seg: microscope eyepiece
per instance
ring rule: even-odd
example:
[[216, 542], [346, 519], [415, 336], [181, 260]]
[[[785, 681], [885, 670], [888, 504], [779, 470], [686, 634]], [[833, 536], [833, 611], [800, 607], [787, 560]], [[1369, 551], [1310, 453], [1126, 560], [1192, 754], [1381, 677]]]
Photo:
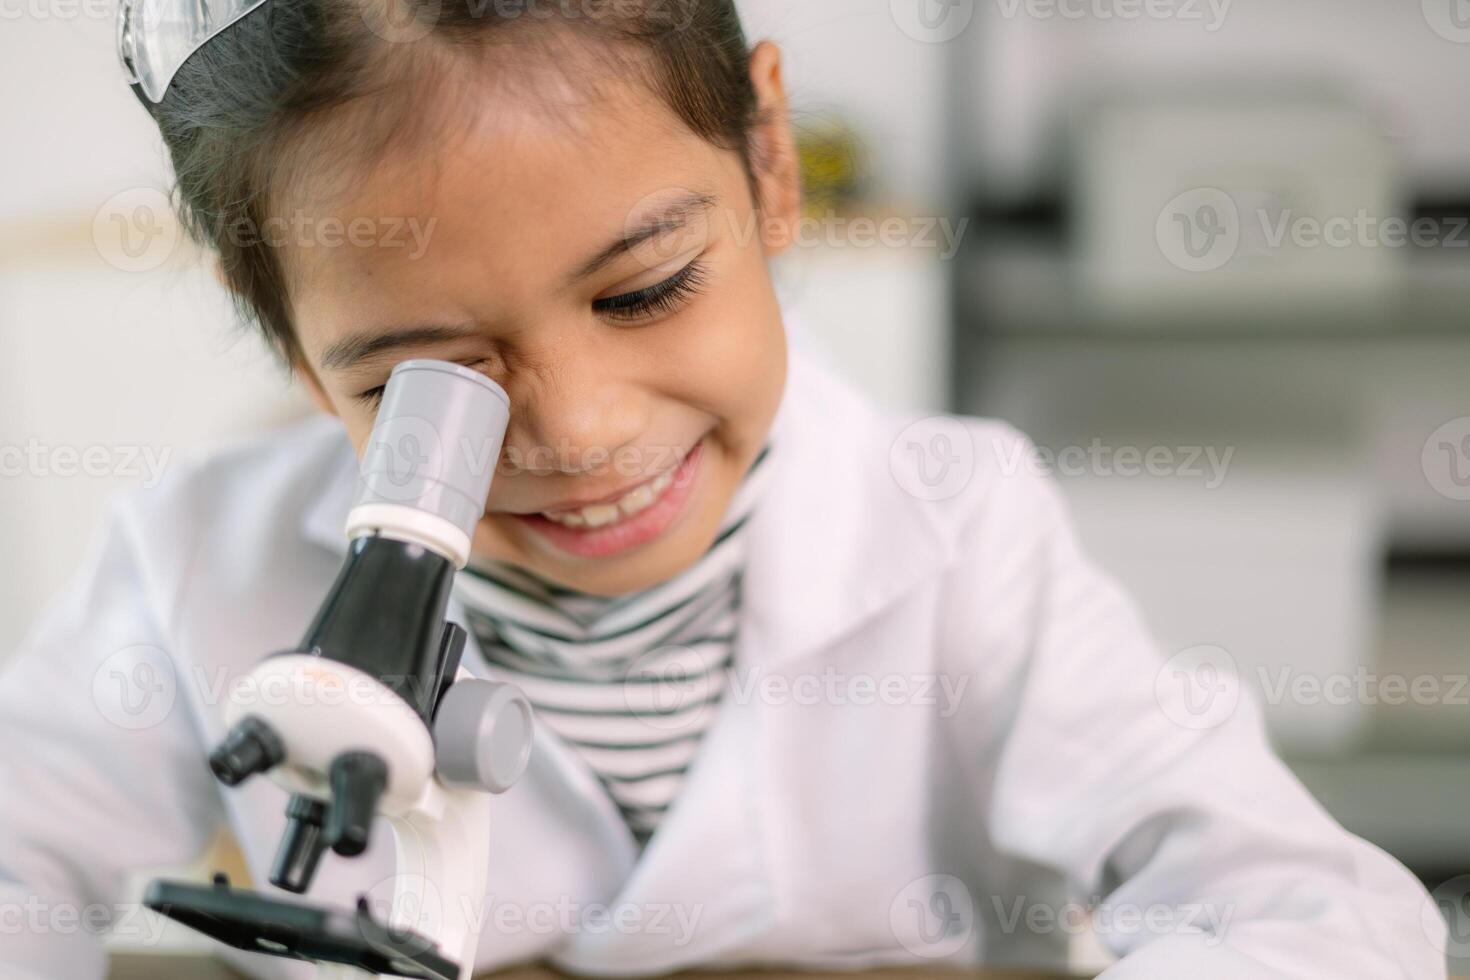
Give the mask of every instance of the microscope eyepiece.
[[348, 519], [349, 538], [375, 533], [427, 546], [461, 568], [467, 563], [474, 531], [483, 514], [509, 421], [510, 397], [497, 383], [481, 373], [451, 362], [412, 359], [396, 366], [387, 383], [373, 429], [362, 454], [359, 491]]

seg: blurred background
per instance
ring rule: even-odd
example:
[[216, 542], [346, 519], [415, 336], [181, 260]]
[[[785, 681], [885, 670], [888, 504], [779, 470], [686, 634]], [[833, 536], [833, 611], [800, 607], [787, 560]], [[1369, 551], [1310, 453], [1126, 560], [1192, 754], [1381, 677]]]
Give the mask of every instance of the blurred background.
[[[841, 369], [891, 407], [918, 414], [947, 411], [1004, 417], [1031, 435], [1064, 487], [1086, 545], [1137, 596], [1167, 655], [1208, 656], [1257, 690], [1282, 753], [1339, 821], [1401, 858], [1433, 888], [1470, 870], [1470, 451], [1470, 122], [1470, 1], [1443, 0], [744, 0], [749, 34], [783, 43], [808, 174], [810, 233], [777, 272], [796, 319]], [[305, 413], [305, 404], [233, 312], [166, 210], [168, 176], [159, 141], [117, 74], [110, 3], [0, 0], [0, 75], [9, 94], [0, 112], [0, 382], [0, 651], [9, 651], [77, 564], [110, 493], [152, 480], [158, 466]]]

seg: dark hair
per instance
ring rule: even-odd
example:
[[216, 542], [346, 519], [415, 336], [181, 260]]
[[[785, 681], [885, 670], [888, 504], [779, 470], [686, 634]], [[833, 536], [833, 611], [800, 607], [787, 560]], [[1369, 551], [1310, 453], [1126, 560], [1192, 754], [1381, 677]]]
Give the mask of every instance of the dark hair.
[[[313, 180], [341, 161], [366, 162], [392, 145], [412, 138], [424, 112], [413, 104], [442, 69], [470, 46], [505, 41], [504, 51], [554, 59], [562, 42], [596, 38], [600, 52], [615, 55], [619, 70], [641, 72], [646, 82], [693, 132], [721, 148], [737, 152], [751, 171], [750, 134], [759, 110], [748, 72], [750, 53], [733, 0], [271, 0], [210, 41], [180, 69], [162, 103], [148, 107], [159, 127], [176, 171], [177, 207], [192, 238], [219, 253], [221, 271], [242, 315], [257, 322], [271, 347], [291, 366], [302, 354], [291, 322], [287, 277], [279, 249], [253, 231], [263, 228], [292, 180], [311, 165]], [[333, 111], [350, 104], [367, 110], [350, 115]]]

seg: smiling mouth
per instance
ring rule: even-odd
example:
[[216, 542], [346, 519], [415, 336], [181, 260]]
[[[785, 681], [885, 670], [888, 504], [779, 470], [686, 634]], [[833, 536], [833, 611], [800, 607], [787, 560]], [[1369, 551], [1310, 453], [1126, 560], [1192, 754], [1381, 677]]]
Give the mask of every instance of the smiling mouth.
[[641, 513], [656, 503], [673, 484], [676, 467], [642, 484], [614, 499], [576, 508], [540, 512], [539, 516], [565, 527], [576, 529], [595, 529], [609, 526]]
[[674, 468], [625, 492], [620, 496], [577, 507], [561, 507], [537, 513], [512, 515], [523, 525], [560, 550], [582, 558], [603, 558], [622, 553], [650, 542], [666, 533], [687, 510], [702, 468], [706, 440], [700, 439]]

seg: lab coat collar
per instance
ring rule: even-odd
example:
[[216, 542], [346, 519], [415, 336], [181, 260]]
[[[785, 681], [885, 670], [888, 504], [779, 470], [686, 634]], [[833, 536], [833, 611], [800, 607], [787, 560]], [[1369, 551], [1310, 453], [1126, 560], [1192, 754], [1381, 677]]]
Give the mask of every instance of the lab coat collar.
[[914, 499], [899, 485], [890, 467], [891, 450], [900, 426], [839, 378], [798, 338], [794, 344], [786, 395], [772, 432], [774, 476], [752, 521], [749, 558], [745, 578], [746, 609], [742, 627], [755, 633], [757, 641], [750, 645], [751, 659], [767, 662], [805, 654], [850, 633], [916, 585], [932, 577], [953, 558], [953, 537], [942, 525], [942, 512]]
[[[758, 641], [749, 645], [752, 660], [765, 663], [806, 653], [854, 629], [953, 559], [954, 537], [943, 524], [944, 511], [908, 496], [893, 475], [889, 458], [900, 426], [831, 372], [798, 329], [794, 331], [786, 391], [771, 432], [773, 473], [750, 524], [742, 631], [753, 631]], [[302, 530], [307, 539], [342, 555], [347, 550], [344, 529], [356, 488], [357, 465], [349, 443], [343, 438], [319, 492], [304, 513]]]

